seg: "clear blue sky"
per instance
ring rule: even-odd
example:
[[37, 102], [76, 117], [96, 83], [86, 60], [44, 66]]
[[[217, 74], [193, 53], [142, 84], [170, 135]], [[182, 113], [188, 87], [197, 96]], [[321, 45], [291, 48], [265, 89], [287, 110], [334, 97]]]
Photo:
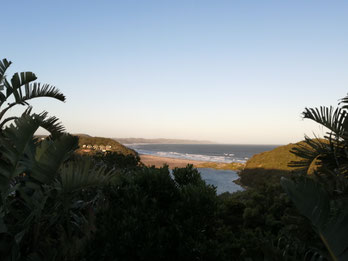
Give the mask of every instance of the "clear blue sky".
[[187, 0], [165, 1], [86, 1], [1, 1], [1, 55], [13, 61], [10, 74], [17, 71], [34, 71], [41, 81], [55, 85], [68, 96], [66, 104], [44, 98], [33, 103], [37, 111], [46, 110], [60, 118], [69, 132], [111, 137], [179, 138], [212, 140], [217, 142], [238, 143], [283, 144], [301, 140], [304, 133], [323, 133], [317, 125], [302, 120], [300, 115], [305, 106], [335, 105], [348, 91], [348, 1], [191, 1]]

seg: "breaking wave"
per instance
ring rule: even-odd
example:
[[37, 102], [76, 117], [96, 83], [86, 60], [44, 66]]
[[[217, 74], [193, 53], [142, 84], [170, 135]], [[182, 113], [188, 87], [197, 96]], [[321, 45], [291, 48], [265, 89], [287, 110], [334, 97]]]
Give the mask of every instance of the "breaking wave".
[[140, 154], [152, 155], [156, 156], [172, 158], [184, 159], [200, 161], [208, 161], [215, 162], [230, 163], [235, 162], [244, 163], [246, 162], [248, 158], [247, 157], [239, 158], [234, 156], [236, 155], [232, 154], [229, 154], [225, 153], [222, 155], [207, 155], [197, 154], [183, 153], [168, 151], [170, 152], [158, 151], [153, 151], [141, 149], [135, 147], [132, 149], [134, 149]]

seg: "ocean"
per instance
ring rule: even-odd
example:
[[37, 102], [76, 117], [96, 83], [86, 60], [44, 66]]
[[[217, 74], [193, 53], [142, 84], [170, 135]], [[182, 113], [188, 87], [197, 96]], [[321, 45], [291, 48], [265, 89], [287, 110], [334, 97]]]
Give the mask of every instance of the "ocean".
[[184, 159], [205, 161], [222, 162], [226, 163], [239, 162], [244, 163], [255, 154], [271, 150], [279, 146], [280, 145], [245, 145], [223, 144], [130, 144], [125, 146], [132, 148], [140, 154], [145, 154], [157, 156], [175, 158]]
[[[280, 145], [245, 145], [223, 144], [128, 144], [126, 146], [135, 150], [140, 154], [144, 154], [165, 157], [194, 160], [229, 163], [236, 162], [244, 163], [255, 154], [271, 150], [279, 146]], [[205, 168], [198, 168], [199, 171], [203, 180], [208, 184], [216, 186], [217, 194], [228, 192], [233, 193], [244, 189], [242, 187], [234, 183], [234, 180], [238, 179], [239, 177], [236, 171], [226, 170], [220, 170]]]

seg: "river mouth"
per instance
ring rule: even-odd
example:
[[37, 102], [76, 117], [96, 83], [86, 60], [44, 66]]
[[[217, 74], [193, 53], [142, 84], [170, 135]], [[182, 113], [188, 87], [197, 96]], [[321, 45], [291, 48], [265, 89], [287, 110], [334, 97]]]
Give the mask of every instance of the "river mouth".
[[221, 194], [225, 192], [233, 193], [234, 192], [241, 191], [245, 190], [241, 186], [233, 182], [239, 178], [239, 177], [236, 171], [228, 170], [222, 170], [207, 168], [198, 168], [198, 172], [199, 171], [202, 178], [207, 184], [214, 185], [216, 188], [217, 194]]

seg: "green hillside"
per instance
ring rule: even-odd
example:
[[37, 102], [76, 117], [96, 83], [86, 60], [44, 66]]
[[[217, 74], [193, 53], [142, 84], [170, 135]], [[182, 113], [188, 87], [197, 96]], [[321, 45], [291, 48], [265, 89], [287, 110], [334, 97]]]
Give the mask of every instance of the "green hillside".
[[255, 155], [250, 159], [247, 162], [244, 169], [239, 173], [240, 177], [238, 181], [241, 185], [252, 187], [258, 186], [263, 184], [266, 182], [278, 182], [282, 176], [289, 176], [297, 170], [292, 167], [288, 166], [289, 162], [293, 161], [302, 160], [300, 158], [290, 152], [293, 148], [297, 146], [299, 143], [292, 144], [280, 146], [270, 151], [263, 152]]
[[79, 141], [79, 152], [92, 152], [95, 150], [91, 148], [87, 148], [87, 146], [92, 146], [92, 147], [96, 145], [99, 146], [108, 146], [112, 147], [108, 150], [120, 153], [126, 155], [133, 154], [131, 155], [136, 155], [137, 153], [133, 150], [125, 146], [114, 140], [109, 138], [99, 137], [93, 137], [86, 135], [79, 135], [78, 133]]

